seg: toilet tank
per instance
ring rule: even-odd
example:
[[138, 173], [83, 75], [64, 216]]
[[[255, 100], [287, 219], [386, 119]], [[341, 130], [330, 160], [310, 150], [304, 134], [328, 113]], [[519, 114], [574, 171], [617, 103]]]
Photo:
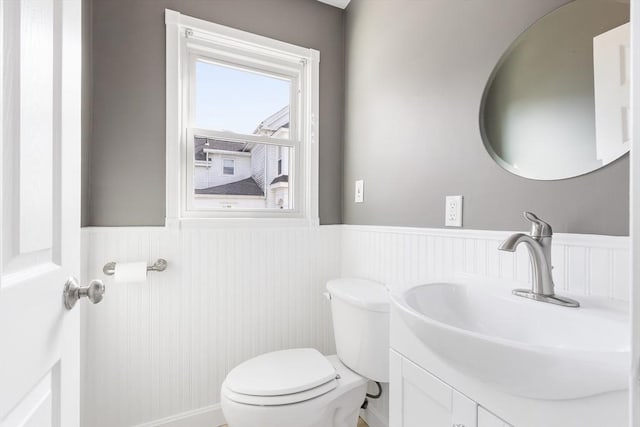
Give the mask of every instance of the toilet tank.
[[389, 382], [389, 301], [388, 290], [383, 284], [370, 280], [351, 278], [342, 278], [329, 281], [327, 285], [327, 290], [330, 296], [330, 300], [337, 354], [341, 361], [352, 370], [371, 380], [382, 382]]

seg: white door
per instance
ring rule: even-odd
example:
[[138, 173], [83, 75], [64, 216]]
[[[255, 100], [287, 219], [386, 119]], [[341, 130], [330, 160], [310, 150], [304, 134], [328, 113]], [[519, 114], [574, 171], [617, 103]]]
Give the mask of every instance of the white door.
[[81, 0], [0, 0], [0, 142], [0, 427], [78, 427], [79, 420], [79, 307], [69, 311], [63, 306], [62, 292], [68, 277], [79, 275], [80, 156]]

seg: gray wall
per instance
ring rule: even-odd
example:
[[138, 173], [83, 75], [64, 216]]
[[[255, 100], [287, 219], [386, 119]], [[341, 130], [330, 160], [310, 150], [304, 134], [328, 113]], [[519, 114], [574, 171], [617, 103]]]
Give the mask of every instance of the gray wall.
[[[499, 167], [486, 152], [480, 136], [478, 113], [484, 86], [496, 62], [514, 39], [535, 20], [566, 2], [566, 0], [489, 0], [479, 1], [457, 0], [353, 0], [346, 12], [346, 74], [343, 219], [344, 223], [436, 227], [444, 227], [444, 196], [462, 194], [464, 198], [464, 227], [474, 229], [520, 230], [527, 228], [520, 212], [532, 210], [551, 223], [558, 232], [628, 235], [629, 188], [629, 164], [627, 156], [591, 174], [561, 181], [533, 181], [513, 175]], [[365, 204], [353, 203], [354, 179], [365, 179]]]
[[94, 88], [84, 101], [93, 107], [84, 117], [83, 225], [108, 226], [141, 225], [163, 225], [165, 216], [165, 39], [164, 8], [170, 8], [185, 14], [302, 46], [319, 50], [321, 55], [320, 72], [320, 220], [322, 224], [341, 223], [342, 164], [344, 53], [344, 14], [342, 10], [311, 0], [92, 0], [90, 30], [90, 45], [87, 51], [92, 51], [92, 72], [84, 86]]
[[82, 0], [82, 84], [81, 129], [82, 149], [81, 166], [82, 164], [81, 179], [82, 200], [81, 207], [81, 224], [84, 225], [88, 224], [88, 213], [89, 191], [90, 176], [89, 172], [90, 156], [90, 148], [92, 121], [92, 31], [92, 0]]

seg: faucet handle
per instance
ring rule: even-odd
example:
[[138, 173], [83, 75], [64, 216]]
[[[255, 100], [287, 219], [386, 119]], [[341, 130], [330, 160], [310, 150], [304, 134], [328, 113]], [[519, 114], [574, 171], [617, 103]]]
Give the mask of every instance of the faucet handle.
[[524, 217], [531, 222], [531, 237], [551, 237], [553, 233], [551, 225], [544, 221], [538, 218], [533, 212], [524, 211]]

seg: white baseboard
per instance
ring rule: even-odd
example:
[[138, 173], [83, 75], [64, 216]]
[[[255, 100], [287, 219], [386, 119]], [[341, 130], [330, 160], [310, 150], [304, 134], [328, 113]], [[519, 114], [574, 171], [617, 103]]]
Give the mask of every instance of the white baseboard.
[[367, 423], [369, 427], [389, 427], [387, 418], [381, 416], [374, 408], [369, 407], [365, 410], [361, 410], [360, 417]]
[[223, 416], [220, 404], [217, 404], [209, 406], [173, 415], [165, 418], [152, 421], [134, 426], [135, 427], [216, 427], [224, 425], [226, 422]]

